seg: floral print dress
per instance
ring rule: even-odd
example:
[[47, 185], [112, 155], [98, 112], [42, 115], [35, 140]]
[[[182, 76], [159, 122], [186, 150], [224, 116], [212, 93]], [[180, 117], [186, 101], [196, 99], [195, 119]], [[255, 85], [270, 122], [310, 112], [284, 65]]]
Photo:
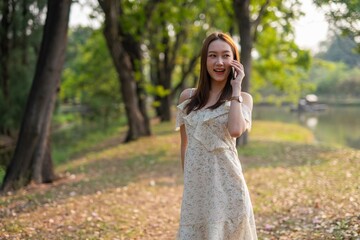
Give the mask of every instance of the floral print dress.
[[[252, 206], [249, 194], [244, 178], [235, 143], [236, 139], [231, 137], [227, 129], [228, 114], [230, 107], [230, 101], [226, 102], [214, 110], [208, 109], [202, 109], [186, 114], [185, 107], [190, 100], [186, 100], [177, 106], [176, 130], [178, 130], [183, 123], [185, 125], [188, 143], [185, 155], [184, 176], [184, 189], [182, 201], [179, 231], [178, 229], [177, 239], [182, 240], [250, 240], [257, 239], [256, 230]], [[243, 103], [242, 110], [249, 129], [251, 126], [251, 111]]]

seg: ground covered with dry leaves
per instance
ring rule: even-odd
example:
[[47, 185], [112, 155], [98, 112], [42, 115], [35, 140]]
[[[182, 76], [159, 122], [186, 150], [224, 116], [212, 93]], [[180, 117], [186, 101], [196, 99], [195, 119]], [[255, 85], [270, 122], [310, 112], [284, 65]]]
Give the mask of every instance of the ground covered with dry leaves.
[[[57, 167], [57, 172], [63, 176], [59, 181], [49, 185], [32, 185], [21, 191], [0, 196], [0, 239], [174, 239], [178, 225], [182, 190], [182, 175], [179, 162], [179, 135], [172, 131], [173, 123], [154, 125], [154, 135], [128, 144], [121, 144], [122, 132], [100, 143], [67, 163]], [[316, 144], [310, 132], [298, 126], [272, 122], [254, 122], [253, 129], [250, 135], [250, 143], [239, 151], [245, 177], [252, 197], [257, 225], [259, 239], [360, 239], [360, 152], [352, 149], [326, 146]]]

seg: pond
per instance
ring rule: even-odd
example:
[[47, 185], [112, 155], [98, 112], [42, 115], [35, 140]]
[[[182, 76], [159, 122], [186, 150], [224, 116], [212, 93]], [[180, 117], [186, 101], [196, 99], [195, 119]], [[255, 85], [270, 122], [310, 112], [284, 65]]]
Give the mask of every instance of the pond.
[[258, 120], [263, 120], [278, 121], [290, 123], [296, 123], [306, 127], [314, 133], [316, 140], [321, 142], [338, 145], [347, 146], [354, 148], [360, 149], [360, 106], [330, 106], [326, 111], [307, 113], [291, 112], [289, 107], [258, 106], [254, 106], [253, 119]]

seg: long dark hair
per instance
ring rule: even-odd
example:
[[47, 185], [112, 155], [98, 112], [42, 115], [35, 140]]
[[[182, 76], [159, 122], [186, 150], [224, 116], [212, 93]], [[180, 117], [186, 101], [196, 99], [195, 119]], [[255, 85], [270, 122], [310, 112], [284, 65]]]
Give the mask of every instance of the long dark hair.
[[[234, 60], [240, 61], [238, 50], [234, 42], [230, 36], [224, 33], [219, 32], [215, 32], [208, 36], [204, 41], [201, 53], [201, 62], [200, 77], [199, 81], [198, 86], [194, 94], [190, 99], [189, 103], [186, 106], [186, 111], [188, 115], [192, 111], [198, 110], [205, 106], [209, 98], [209, 94], [211, 89], [211, 81], [210, 76], [207, 70], [207, 60], [208, 50], [210, 43], [216, 40], [221, 40], [229, 44], [233, 52]], [[232, 88], [230, 83], [231, 79], [231, 74], [229, 74], [227, 81], [223, 90], [217, 102], [213, 105], [207, 108], [211, 109], [215, 109], [224, 103], [228, 99], [231, 97], [232, 92]]]

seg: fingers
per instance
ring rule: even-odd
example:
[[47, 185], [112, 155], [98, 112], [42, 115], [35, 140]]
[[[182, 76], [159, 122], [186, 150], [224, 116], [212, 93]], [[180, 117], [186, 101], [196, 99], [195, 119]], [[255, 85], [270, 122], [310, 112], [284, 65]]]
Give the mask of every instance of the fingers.
[[244, 69], [243, 65], [239, 62], [235, 60], [234, 59], [231, 63], [231, 66], [234, 67], [234, 68], [237, 73], [237, 79], [240, 75], [240, 79], [242, 79], [245, 75]]
[[240, 70], [243, 70], [244, 69], [243, 65], [239, 62], [235, 60], [234, 59], [231, 63], [231, 67], [232, 66]]

